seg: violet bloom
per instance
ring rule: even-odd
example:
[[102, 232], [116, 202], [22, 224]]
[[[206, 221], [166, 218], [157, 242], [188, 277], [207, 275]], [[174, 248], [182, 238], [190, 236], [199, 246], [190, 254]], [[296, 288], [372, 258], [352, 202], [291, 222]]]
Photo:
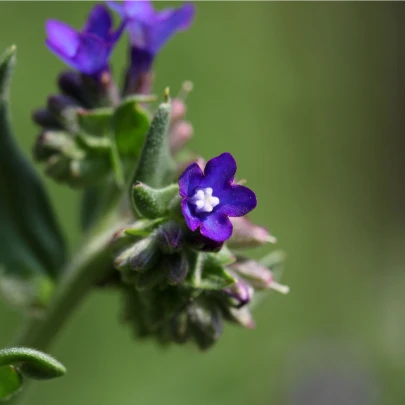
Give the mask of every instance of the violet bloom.
[[191, 4], [186, 4], [176, 9], [168, 8], [161, 11], [155, 11], [150, 0], [140, 1], [126, 0], [121, 3], [110, 1], [107, 2], [110, 8], [117, 12], [125, 23], [129, 34], [131, 49], [131, 65], [128, 73], [131, 77], [131, 82], [130, 86], [139, 86], [138, 80], [150, 71], [155, 56], [162, 47], [176, 32], [186, 30], [191, 24], [193, 20], [195, 12], [195, 7]]
[[87, 21], [83, 29], [79, 32], [62, 22], [55, 20], [48, 20], [46, 24], [46, 32], [47, 36], [46, 43], [50, 50], [70, 67], [84, 74], [89, 75], [96, 76], [107, 68], [110, 55], [112, 50], [122, 33], [124, 27], [123, 23], [115, 32], [113, 29], [113, 21], [107, 9], [102, 5], [95, 5], [91, 11]]
[[203, 173], [197, 163], [193, 163], [184, 171], [179, 180], [179, 188], [182, 199], [182, 211], [188, 227], [193, 231], [199, 229], [202, 235], [216, 242], [222, 242], [230, 238], [232, 231], [232, 224], [228, 217], [239, 217], [245, 215], [256, 207], [257, 203], [255, 193], [248, 188], [233, 183], [237, 165], [231, 153], [224, 153], [207, 162]]

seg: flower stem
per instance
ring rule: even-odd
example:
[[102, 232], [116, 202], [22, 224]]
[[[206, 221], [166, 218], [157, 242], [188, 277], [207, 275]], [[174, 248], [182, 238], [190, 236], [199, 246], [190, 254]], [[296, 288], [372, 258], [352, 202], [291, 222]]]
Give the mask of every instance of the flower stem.
[[110, 240], [115, 229], [111, 227], [115, 220], [115, 227], [117, 224], [115, 216], [113, 220], [111, 216], [103, 221], [103, 226], [98, 226], [97, 229], [88, 236], [87, 241], [77, 255], [75, 255], [62, 272], [63, 276], [59, 281], [53, 298], [47, 311], [42, 318], [29, 319], [19, 332], [13, 342], [13, 346], [25, 346], [35, 348], [41, 350], [46, 350], [63, 327], [65, 323], [79, 305], [84, 297], [90, 292], [96, 282], [105, 276], [108, 271], [111, 271], [111, 247]]

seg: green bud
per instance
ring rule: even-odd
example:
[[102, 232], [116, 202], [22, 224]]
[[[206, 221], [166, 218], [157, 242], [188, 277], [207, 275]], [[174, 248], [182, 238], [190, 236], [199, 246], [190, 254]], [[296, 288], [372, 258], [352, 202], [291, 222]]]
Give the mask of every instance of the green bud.
[[173, 184], [161, 189], [154, 189], [143, 183], [137, 182], [132, 189], [132, 199], [135, 209], [139, 216], [146, 218], [153, 219], [159, 218], [168, 215], [174, 201], [179, 193], [177, 184]]
[[135, 286], [138, 291], [144, 291], [152, 289], [165, 280], [165, 270], [161, 264], [153, 268], [148, 271], [138, 274], [137, 277]]
[[165, 264], [167, 267], [168, 272], [166, 278], [167, 283], [170, 285], [177, 285], [183, 281], [187, 275], [189, 268], [188, 260], [185, 254], [177, 253], [176, 254], [170, 255], [165, 257]]
[[121, 271], [131, 271], [144, 272], [154, 267], [158, 260], [160, 253], [152, 236], [139, 241], [128, 247], [121, 250], [116, 256], [114, 262], [114, 266]]
[[169, 100], [159, 106], [147, 133], [146, 138], [138, 163], [132, 183], [141, 182], [155, 188], [160, 188], [165, 186], [171, 182], [175, 171], [175, 164], [169, 150], [168, 137], [168, 130], [170, 122], [170, 114], [171, 108]]
[[33, 151], [34, 158], [38, 161], [45, 161], [55, 154], [62, 154], [69, 157], [78, 156], [82, 154], [76, 145], [72, 137], [67, 133], [63, 131], [49, 130], [45, 130], [38, 136], [36, 142], [34, 146]]
[[197, 302], [189, 306], [188, 313], [191, 326], [191, 330], [194, 338], [201, 350], [206, 350], [214, 344], [222, 334], [222, 318], [219, 309], [215, 307], [210, 307], [201, 302]]
[[160, 249], [163, 253], [170, 254], [181, 251], [184, 246], [184, 235], [183, 231], [182, 226], [174, 221], [168, 221], [159, 227], [155, 233], [155, 237], [158, 245]]

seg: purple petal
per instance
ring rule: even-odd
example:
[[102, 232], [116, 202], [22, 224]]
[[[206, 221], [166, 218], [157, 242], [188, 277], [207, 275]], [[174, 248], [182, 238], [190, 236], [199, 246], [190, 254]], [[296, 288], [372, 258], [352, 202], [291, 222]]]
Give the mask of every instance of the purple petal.
[[192, 23], [195, 13], [195, 7], [191, 4], [186, 4], [175, 10], [165, 10], [158, 14], [158, 20], [154, 25], [153, 29], [150, 29], [148, 41], [149, 42], [148, 47], [153, 53], [157, 53], [162, 46], [178, 31], [185, 30]]
[[71, 61], [70, 65], [82, 73], [92, 75], [97, 73], [104, 69], [108, 63], [108, 59], [111, 48], [104, 43], [98, 38], [92, 35], [81, 34], [80, 37], [80, 44], [75, 56]]
[[186, 198], [191, 197], [196, 187], [198, 187], [201, 182], [204, 178], [201, 168], [199, 167], [197, 163], [193, 163], [186, 168], [186, 170], [182, 174], [179, 180], [179, 185], [180, 195]]
[[201, 234], [206, 237], [217, 242], [222, 242], [230, 238], [232, 234], [232, 225], [228, 217], [224, 214], [217, 212], [209, 215], [204, 218], [201, 225], [200, 230]]
[[187, 200], [182, 200], [181, 205], [182, 212], [184, 216], [187, 226], [191, 229], [189, 230], [195, 231], [201, 224], [201, 223], [200, 219], [194, 216], [190, 210], [190, 208]]
[[150, 0], [135, 1], [131, 0], [126, 0], [123, 5], [124, 11], [127, 18], [134, 19], [139, 19], [143, 20], [147, 18], [151, 18], [154, 14], [154, 10], [152, 4]]
[[86, 24], [82, 32], [87, 33], [93, 34], [98, 37], [104, 40], [104, 41], [108, 41], [110, 36], [110, 31], [112, 27], [112, 19], [108, 11], [105, 6], [101, 5], [97, 5], [92, 8], [90, 13]]
[[211, 187], [215, 189], [222, 189], [225, 185], [229, 184], [233, 181], [237, 166], [236, 165], [236, 161], [230, 153], [222, 153], [222, 154], [208, 161], [204, 170], [205, 179], [202, 185], [204, 187]]
[[118, 14], [121, 18], [125, 18], [125, 9], [123, 4], [116, 1], [106, 1], [106, 5], [112, 10]]
[[62, 58], [69, 58], [74, 56], [78, 48], [80, 41], [78, 32], [77, 32], [65, 23], [54, 20], [48, 20], [46, 23], [45, 28], [47, 36], [46, 43], [53, 53]]
[[218, 194], [221, 204], [219, 210], [219, 212], [231, 217], [238, 217], [243, 216], [254, 209], [257, 205], [257, 201], [255, 193], [247, 187], [238, 185], [233, 185], [227, 187], [222, 193]]

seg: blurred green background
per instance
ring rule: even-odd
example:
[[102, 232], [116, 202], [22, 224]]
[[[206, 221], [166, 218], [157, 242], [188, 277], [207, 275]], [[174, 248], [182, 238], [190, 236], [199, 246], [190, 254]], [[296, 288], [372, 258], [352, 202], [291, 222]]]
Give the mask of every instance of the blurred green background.
[[[193, 122], [196, 135], [190, 145], [207, 159], [224, 151], [231, 151], [238, 161], [240, 177], [249, 179], [249, 186], [256, 191], [260, 202], [252, 217], [270, 228], [288, 255], [283, 281], [292, 288], [289, 297], [272, 294], [255, 313], [258, 328], [250, 331], [228, 326], [221, 341], [209, 353], [200, 353], [192, 347], [174, 347], [164, 350], [151, 343], [137, 343], [119, 322], [120, 301], [113, 293], [94, 292], [67, 326], [51, 351], [69, 370], [67, 376], [57, 381], [35, 384], [24, 404], [142, 404], [249, 405], [282, 404], [302, 405], [405, 404], [405, 253], [404, 132], [404, 94], [405, 5], [400, 3], [319, 3], [197, 2], [197, 19], [189, 33], [176, 36], [157, 57], [155, 93], [169, 85], [174, 93], [185, 78], [195, 82], [195, 90], [190, 97], [188, 118]], [[56, 90], [55, 78], [64, 65], [44, 47], [44, 23], [47, 18], [58, 18], [80, 28], [92, 2], [1, 2], [0, 7], [0, 49], [14, 43], [18, 45], [18, 64], [12, 86], [12, 112], [17, 138], [28, 157], [37, 129], [30, 121], [31, 110], [44, 104], [45, 97]], [[79, 241], [76, 192], [44, 179], [72, 247]], [[20, 320], [19, 315], [0, 303], [1, 332], [0, 347], [6, 345]], [[125, 65], [126, 45], [124, 40], [113, 56], [116, 74]]]

